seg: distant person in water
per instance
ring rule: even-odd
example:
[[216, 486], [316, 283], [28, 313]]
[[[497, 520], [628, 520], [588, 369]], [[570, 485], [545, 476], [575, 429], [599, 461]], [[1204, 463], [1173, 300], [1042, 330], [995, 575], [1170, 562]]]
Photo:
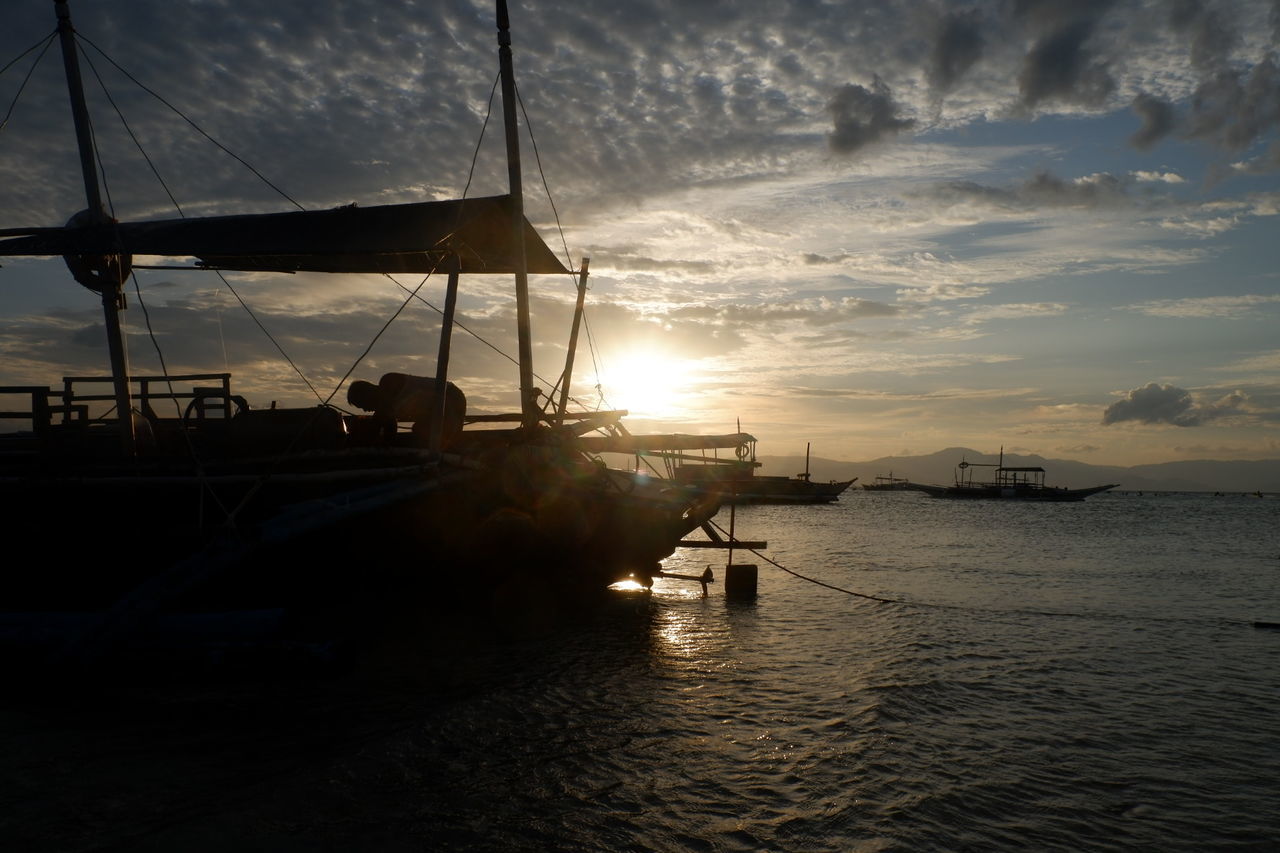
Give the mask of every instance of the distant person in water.
[[[432, 425], [442, 409], [438, 397], [438, 381], [433, 377], [418, 377], [400, 373], [386, 373], [377, 385], [359, 380], [352, 382], [348, 391], [348, 403], [360, 409], [371, 412], [378, 435], [385, 437], [396, 434], [398, 423], [411, 422], [415, 443], [425, 447], [429, 444]], [[459, 387], [448, 381], [445, 385], [445, 394], [441, 432], [443, 449], [449, 447], [461, 434], [466, 403], [465, 398]]]

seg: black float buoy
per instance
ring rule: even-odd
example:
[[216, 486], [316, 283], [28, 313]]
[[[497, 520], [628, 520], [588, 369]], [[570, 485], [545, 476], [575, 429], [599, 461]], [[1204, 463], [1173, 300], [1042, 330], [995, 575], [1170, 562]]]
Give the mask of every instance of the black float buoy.
[[757, 594], [758, 570], [757, 566], [753, 564], [730, 564], [725, 568], [724, 589], [726, 598], [741, 600], [754, 599]]

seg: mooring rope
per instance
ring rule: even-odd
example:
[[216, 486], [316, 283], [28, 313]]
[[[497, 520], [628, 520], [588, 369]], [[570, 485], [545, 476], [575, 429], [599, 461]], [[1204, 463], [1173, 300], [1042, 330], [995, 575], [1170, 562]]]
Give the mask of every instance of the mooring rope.
[[[737, 550], [747, 551], [778, 569], [798, 579], [847, 595], [880, 603], [928, 609], [963, 611], [994, 615], [1032, 616], [1102, 620], [1146, 621], [1156, 623], [1203, 624], [1216, 624], [1251, 627], [1268, 630], [1280, 630], [1280, 623], [1274, 622], [1230, 619], [1223, 617], [1209, 618], [1168, 617], [1148, 616], [1136, 617], [1123, 614], [1083, 613], [1021, 609], [999, 609], [891, 598], [859, 592], [825, 582], [793, 570], [766, 556], [756, 549], [745, 547]], [[711, 519], [710, 524], [728, 537], [728, 531]]]

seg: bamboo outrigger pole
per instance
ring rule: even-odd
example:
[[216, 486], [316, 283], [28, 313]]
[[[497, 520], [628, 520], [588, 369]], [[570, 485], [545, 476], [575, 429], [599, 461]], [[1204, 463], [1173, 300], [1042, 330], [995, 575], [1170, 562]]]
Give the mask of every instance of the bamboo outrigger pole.
[[[122, 451], [129, 456], [135, 455], [136, 450], [129, 382], [129, 368], [119, 313], [124, 304], [123, 283], [126, 268], [125, 259], [121, 257], [118, 264], [106, 263], [97, 272], [85, 272], [86, 279], [76, 276], [80, 283], [100, 292], [104, 313]], [[67, 0], [54, 0], [60, 41], [72, 110], [88, 207], [86, 224], [96, 224], [110, 220], [103, 207], [94, 157], [92, 134], [79, 67], [76, 43]]]
[[557, 412], [556, 424], [562, 425], [566, 416], [570, 385], [581, 321], [584, 309], [586, 286], [588, 274], [589, 258], [584, 257], [581, 262], [578, 281], [576, 302], [566, 358], [566, 363], [562, 380], [561, 392]]
[[509, 19], [506, 0], [497, 0], [497, 24], [501, 83], [513, 228], [513, 250], [515, 254], [515, 281], [517, 302], [518, 342], [522, 427], [530, 433], [536, 428], [541, 418], [541, 409], [537, 406], [533, 375], [527, 267], [524, 234], [524, 213], [515, 90]]
[[445, 305], [442, 318], [436, 370], [436, 409], [429, 436], [429, 449], [436, 454], [442, 453], [443, 445], [443, 427], [445, 419], [452, 331], [455, 319], [460, 270], [460, 257], [454, 253], [447, 262], [448, 270]]

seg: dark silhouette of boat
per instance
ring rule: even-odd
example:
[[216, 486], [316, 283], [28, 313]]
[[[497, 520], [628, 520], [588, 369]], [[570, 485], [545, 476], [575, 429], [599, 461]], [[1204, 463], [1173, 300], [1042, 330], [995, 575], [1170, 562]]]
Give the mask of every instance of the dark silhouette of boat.
[[897, 491], [910, 490], [914, 488], [908, 478], [894, 478], [892, 471], [887, 475], [879, 475], [875, 477], [872, 483], [862, 483], [862, 489], [869, 491]]
[[745, 434], [745, 441], [737, 446], [735, 459], [684, 457], [680, 461], [684, 463], [673, 467], [673, 479], [703, 494], [718, 497], [722, 502], [730, 504], [817, 504], [834, 502], [856, 480], [819, 482], [812, 480], [809, 468], [809, 444], [806, 445], [805, 471], [793, 477], [760, 475], [754, 472], [762, 465], [755, 458], [756, 438]]
[[[111, 365], [110, 376], [66, 377], [56, 386], [4, 386], [2, 416], [30, 427], [0, 436], [0, 506], [9, 539], [0, 630], [32, 642], [54, 632], [59, 656], [90, 663], [188, 615], [212, 630], [244, 622], [230, 613], [278, 614], [279, 637], [322, 637], [375, 629], [392, 613], [440, 598], [526, 604], [533, 589], [570, 597], [631, 576], [646, 584], [685, 536], [718, 511], [720, 495], [605, 465], [598, 455], [612, 443], [636, 448], [665, 442], [631, 437], [620, 424], [624, 411], [571, 412], [568, 393], [588, 265], [570, 273], [525, 219], [506, 0], [498, 0], [498, 42], [510, 185], [507, 195], [371, 207], [130, 222], [107, 214], [99, 188], [98, 157], [79, 80], [76, 35], [65, 0], [55, 0], [60, 39], [89, 206], [63, 226], [0, 228], [0, 256], [63, 256], [75, 280], [101, 297]], [[224, 372], [139, 376], [130, 371], [120, 329], [126, 282], [145, 256], [195, 259], [192, 270], [418, 274], [448, 277], [435, 376], [392, 373], [350, 385], [344, 407], [336, 389], [309, 408], [252, 407]], [[448, 381], [450, 343], [459, 277], [472, 274], [512, 276], [518, 317], [520, 412], [485, 415], [467, 411], [464, 392]], [[528, 275], [575, 276], [579, 297], [565, 369], [551, 395], [534, 385]], [[742, 439], [686, 437], [684, 447], [735, 447]]]
[[[912, 484], [912, 488], [925, 492], [932, 497], [966, 499], [992, 499], [1065, 502], [1080, 501], [1092, 495], [1116, 488], [1118, 483], [1079, 489], [1045, 486], [1045, 470], [1041, 467], [1006, 467], [1003, 462], [1003, 448], [998, 463], [970, 463], [964, 460], [957, 465], [954, 484], [950, 486]], [[974, 469], [992, 469], [990, 479], [975, 479]]]

